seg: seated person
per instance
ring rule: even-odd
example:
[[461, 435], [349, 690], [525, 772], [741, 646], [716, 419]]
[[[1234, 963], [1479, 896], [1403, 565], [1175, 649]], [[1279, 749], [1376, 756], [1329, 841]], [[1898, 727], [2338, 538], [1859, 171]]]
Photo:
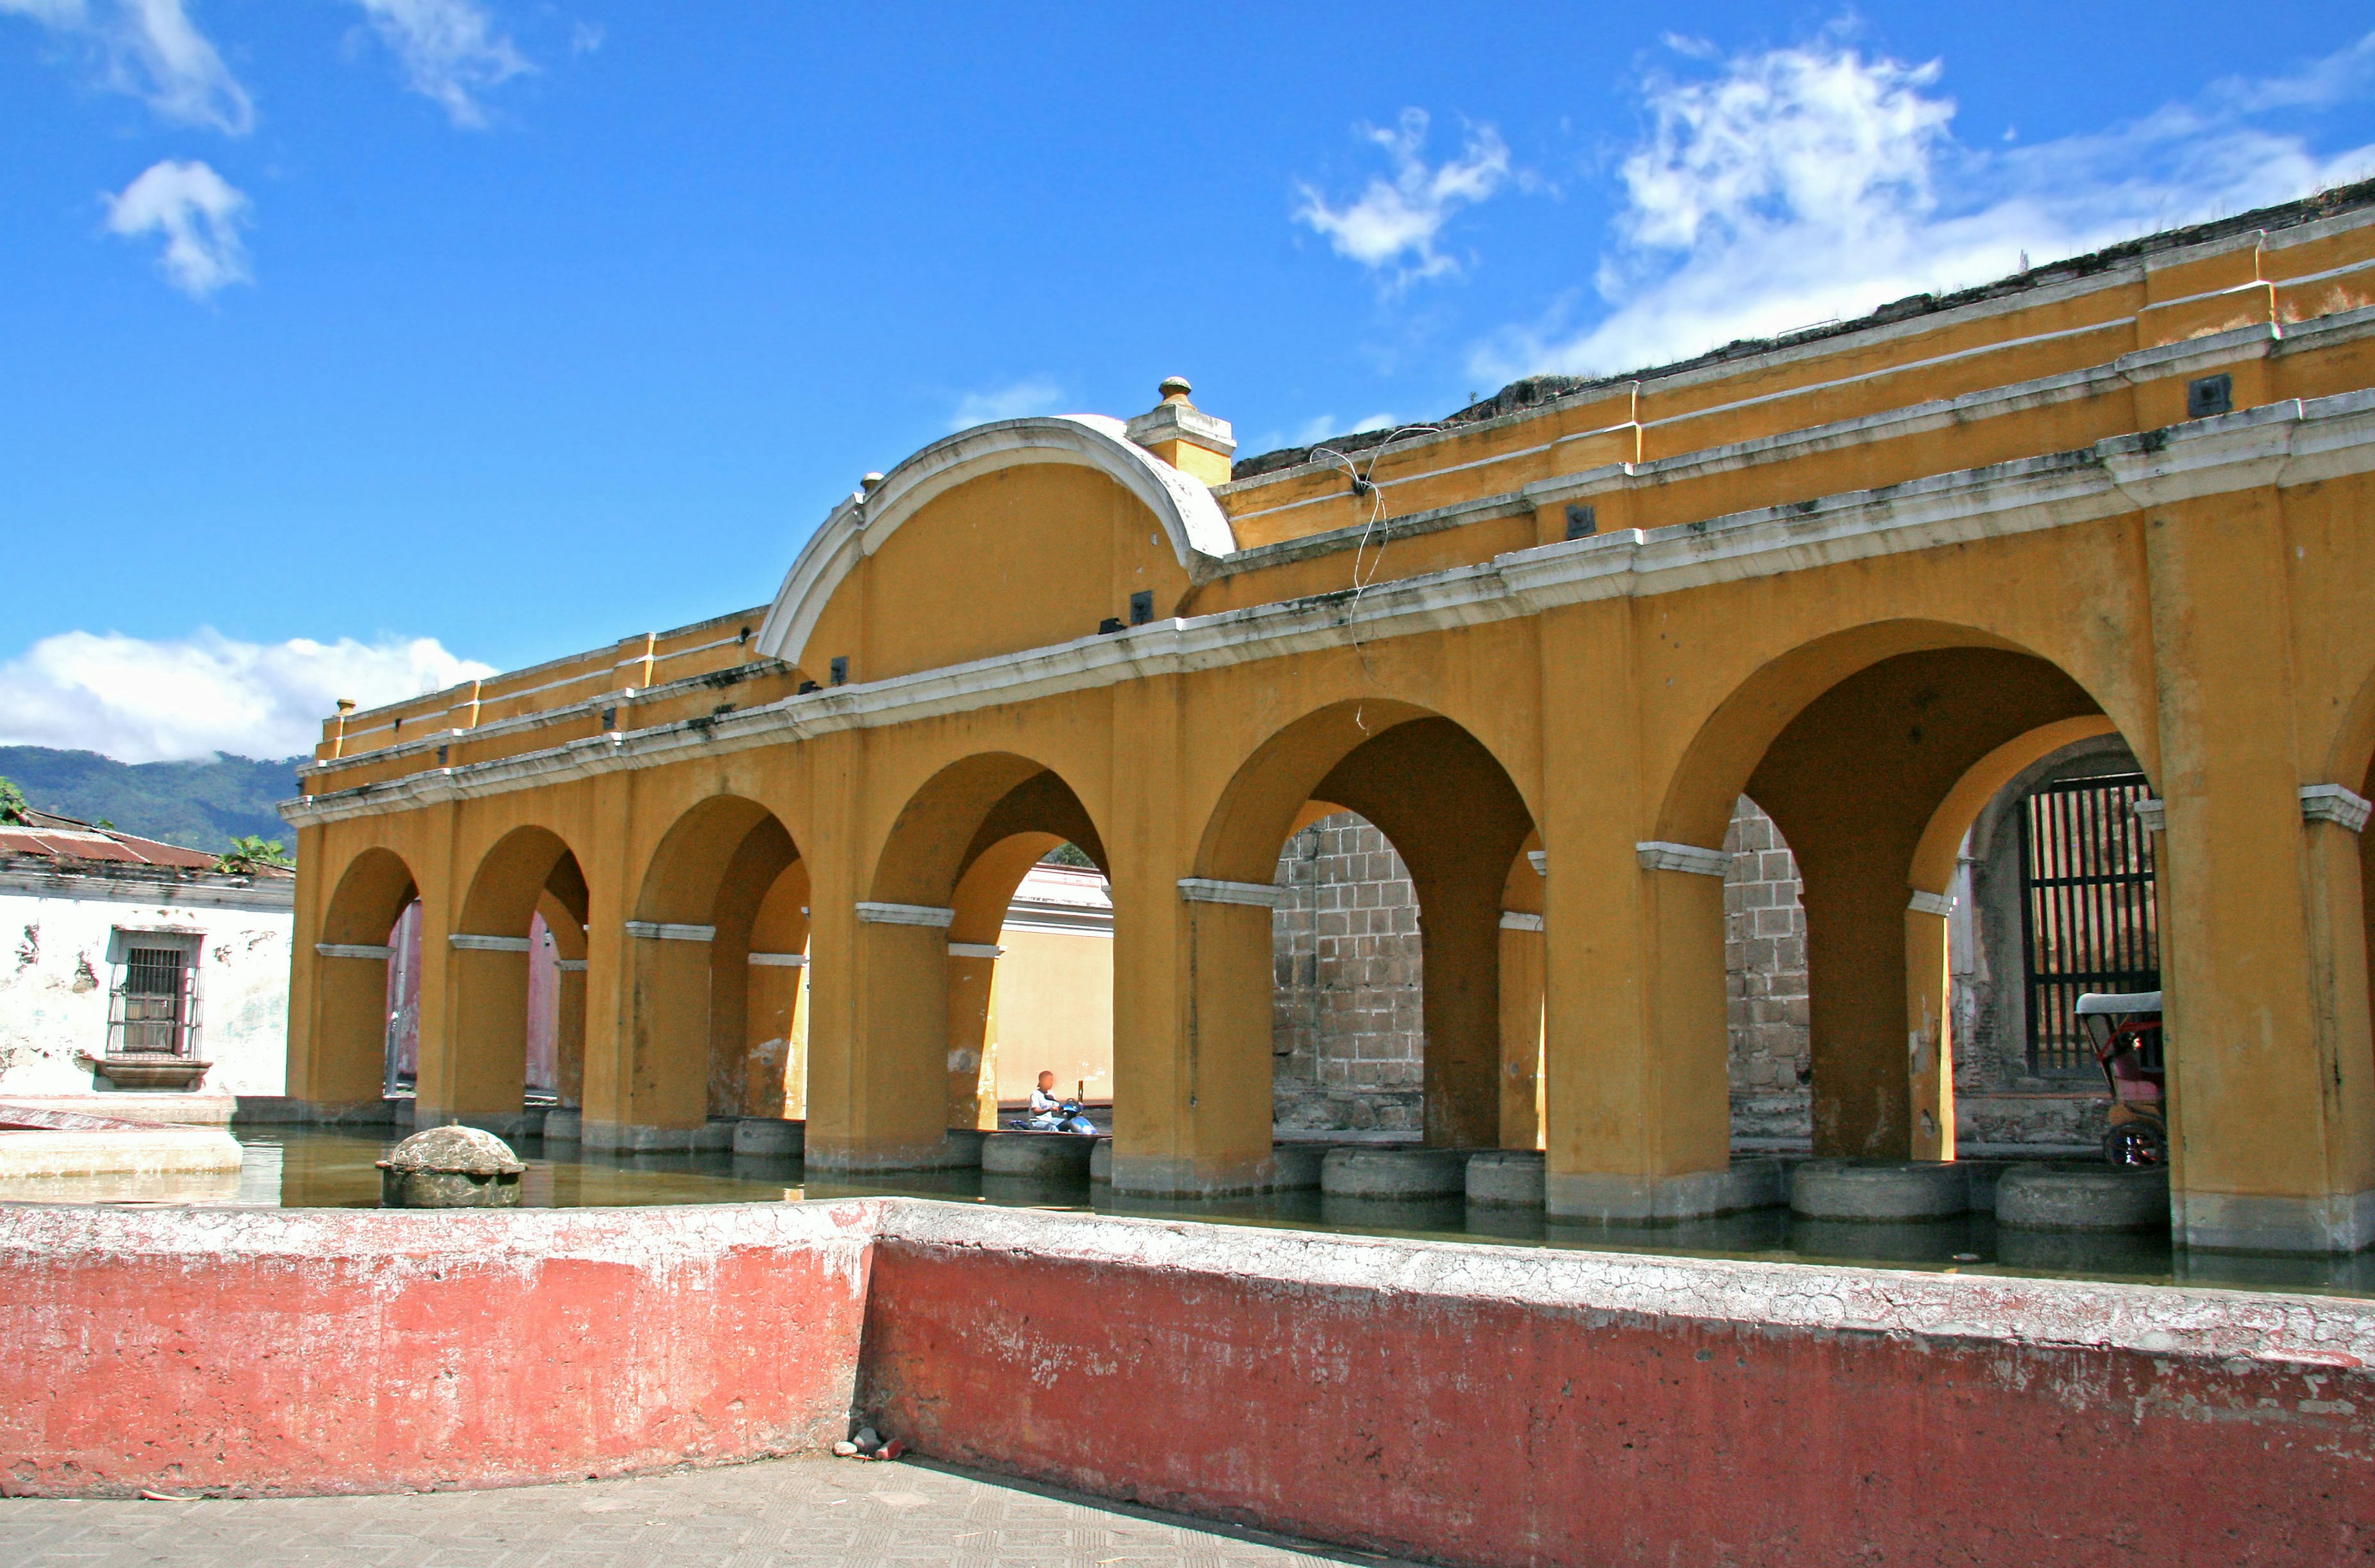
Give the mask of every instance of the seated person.
[[1056, 1079], [1052, 1070], [1042, 1070], [1031, 1095], [1029, 1127], [1037, 1130], [1053, 1130], [1093, 1135], [1095, 1129], [1079, 1112], [1078, 1106], [1058, 1100], [1054, 1093]]

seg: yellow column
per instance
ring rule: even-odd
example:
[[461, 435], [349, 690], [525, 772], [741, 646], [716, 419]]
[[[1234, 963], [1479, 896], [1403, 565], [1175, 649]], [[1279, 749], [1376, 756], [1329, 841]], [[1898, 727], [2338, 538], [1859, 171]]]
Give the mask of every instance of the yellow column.
[[1917, 891], [1905, 914], [1907, 1071], [1910, 1114], [1910, 1159], [1949, 1161], [1955, 1158], [1955, 1114], [1951, 1026], [1947, 1009], [1950, 996], [1949, 902], [1941, 895]]
[[1185, 900], [1179, 881], [1192, 874], [1192, 847], [1204, 825], [1182, 802], [1180, 784], [1187, 718], [1181, 680], [1166, 676], [1115, 690], [1112, 734], [1129, 737], [1128, 751], [1113, 759], [1113, 824], [1107, 840], [1115, 908], [1114, 1191], [1152, 1196], [1203, 1196], [1261, 1190], [1271, 1179], [1270, 1013], [1272, 986], [1270, 907]]
[[2375, 1240], [2375, 1150], [2369, 1150], [2363, 961], [2345, 954], [2351, 858], [2333, 826], [2305, 826], [2294, 732], [2286, 546], [2279, 503], [2271, 492], [2194, 501], [2154, 511], [2145, 530], [2159, 699], [2161, 795], [2165, 803], [2161, 889], [2174, 1217], [2180, 1241], [2193, 1247], [2298, 1252], [2349, 1252]]
[[1543, 702], [1562, 722], [1544, 725], [1546, 1204], [1553, 1218], [1627, 1222], [1677, 1220], [1772, 1202], [1777, 1193], [1766, 1167], [1730, 1168], [1721, 855], [1716, 844], [1646, 849], [1655, 812], [1642, 783], [1634, 703], [1637, 701], [1629, 607], [1548, 613], [1542, 619]]
[[1538, 1149], [1544, 1146], [1541, 1071], [1543, 1038], [1543, 939], [1542, 930], [1525, 924], [1542, 917], [1521, 914], [1505, 918], [1500, 936], [1499, 995], [1502, 1046], [1500, 1081], [1499, 1146], [1505, 1149]]

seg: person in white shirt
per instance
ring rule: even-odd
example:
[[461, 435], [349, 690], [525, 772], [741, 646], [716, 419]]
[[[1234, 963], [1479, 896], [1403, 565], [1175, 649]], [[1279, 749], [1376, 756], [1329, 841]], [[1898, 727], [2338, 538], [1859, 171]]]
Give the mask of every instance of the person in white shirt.
[[1071, 1104], [1068, 1112], [1067, 1102], [1058, 1100], [1054, 1093], [1056, 1079], [1052, 1070], [1042, 1070], [1030, 1097], [1030, 1128], [1093, 1135], [1095, 1129], [1079, 1111], [1077, 1104]]

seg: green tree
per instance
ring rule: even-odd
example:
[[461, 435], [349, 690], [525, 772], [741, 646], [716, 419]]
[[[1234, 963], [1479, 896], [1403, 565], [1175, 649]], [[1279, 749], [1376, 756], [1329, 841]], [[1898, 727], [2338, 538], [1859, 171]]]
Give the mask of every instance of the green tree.
[[218, 859], [215, 868], [219, 874], [245, 875], [267, 868], [289, 868], [294, 864], [283, 852], [283, 845], [280, 840], [267, 840], [253, 834], [234, 838], [229, 850]]
[[29, 805], [25, 796], [16, 784], [6, 776], [0, 776], [0, 825], [17, 825], [24, 823]]

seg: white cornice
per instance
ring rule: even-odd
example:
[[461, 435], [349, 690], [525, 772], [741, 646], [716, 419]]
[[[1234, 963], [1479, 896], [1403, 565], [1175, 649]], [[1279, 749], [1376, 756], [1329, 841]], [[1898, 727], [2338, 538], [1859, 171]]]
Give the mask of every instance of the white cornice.
[[858, 919], [867, 924], [946, 928], [954, 923], [955, 912], [952, 908], [868, 901], [857, 902], [855, 907]]
[[1177, 886], [1181, 899], [1186, 902], [1247, 906], [1272, 909], [1280, 907], [1288, 897], [1290, 890], [1282, 886], [1206, 878], [1189, 878], [1178, 879]]
[[1237, 545], [1229, 522], [1209, 489], [1128, 440], [1123, 422], [1104, 416], [1067, 415], [1012, 419], [975, 427], [927, 446], [898, 465], [869, 490], [852, 494], [833, 510], [793, 564], [753, 643], [757, 652], [798, 665], [804, 656], [807, 640], [835, 588], [862, 557], [876, 552], [904, 522], [937, 496], [964, 481], [1026, 464], [1068, 464], [1092, 468], [1115, 480], [1144, 504], [1164, 527], [1180, 564], [1193, 581], [1208, 580]]
[[589, 737], [548, 749], [284, 802], [282, 815], [299, 827], [517, 790], [676, 760], [789, 743], [834, 731], [880, 727], [1155, 677], [1182, 675], [1343, 645], [1352, 627], [1366, 641], [1487, 623], [1596, 600], [1652, 595], [2090, 522], [2195, 496], [2319, 481], [2375, 469], [2375, 390], [2290, 401], [2055, 454], [1649, 531], [1617, 531], [1503, 554], [1484, 563], [1379, 584], [1356, 596], [1349, 591], [1167, 621], [878, 682], [834, 688], [718, 716]]
[[1637, 857], [1643, 869], [1678, 872], [1722, 878], [1726, 876], [1731, 857], [1724, 852], [1688, 844], [1660, 841], [1648, 841], [1637, 844]]

